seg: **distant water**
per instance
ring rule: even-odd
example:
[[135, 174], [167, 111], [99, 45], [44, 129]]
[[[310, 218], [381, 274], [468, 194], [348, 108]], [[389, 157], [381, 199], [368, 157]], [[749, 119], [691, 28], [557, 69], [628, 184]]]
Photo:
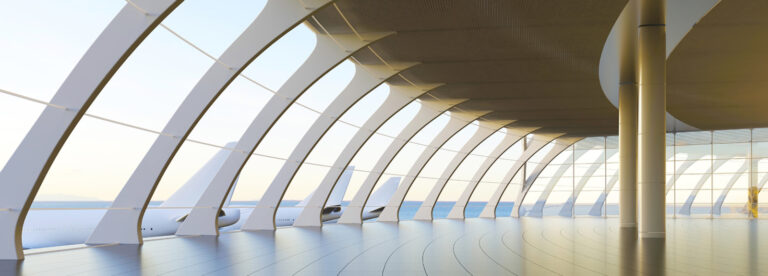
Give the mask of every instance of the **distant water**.
[[[110, 208], [111, 202], [99, 201], [71, 201], [55, 202], [49, 201], [47, 202], [36, 202], [32, 203], [33, 212], [46, 212], [47, 210], [87, 208], [91, 209]], [[220, 229], [221, 232], [225, 232], [239, 230], [256, 206], [257, 201], [231, 202], [230, 208], [240, 208], [240, 220], [234, 224]], [[422, 202], [414, 201], [406, 201], [400, 209], [399, 216], [401, 220], [412, 220]], [[437, 202], [433, 212], [433, 219], [444, 219], [449, 213], [456, 202]], [[469, 202], [465, 210], [465, 217], [470, 218], [478, 217], [485, 206], [486, 202]], [[743, 207], [735, 206], [723, 206], [721, 217], [737, 218], [739, 217], [746, 218]], [[509, 202], [501, 202], [496, 210], [496, 217], [509, 217], [515, 203]], [[693, 206], [690, 217], [710, 217], [711, 208], [703, 206]], [[563, 205], [547, 205], [542, 211], [542, 216], [558, 216]], [[578, 205], [574, 207], [575, 215], [583, 217], [588, 216], [592, 205]], [[85, 225], [95, 225], [101, 216], [89, 216], [82, 216], [79, 220]], [[618, 216], [618, 206], [614, 204], [609, 204], [602, 213], [607, 216]], [[286, 200], [281, 203], [280, 208], [290, 208], [300, 202], [293, 200]], [[152, 212], [153, 207], [158, 206], [163, 202], [157, 201], [152, 201], [148, 212]], [[533, 206], [523, 205], [520, 212], [525, 216], [526, 210], [530, 210]], [[669, 204], [666, 215], [671, 216], [676, 209]], [[67, 211], [63, 213], [69, 216], [77, 216], [77, 211]], [[350, 203], [344, 201], [341, 205], [345, 206]], [[768, 211], [761, 208], [760, 213]], [[366, 222], [376, 221], [374, 218]], [[335, 223], [335, 221], [328, 221], [327, 223]], [[687, 216], [677, 215], [681, 217]]]
[[[110, 208], [111, 202], [105, 201], [45, 201], [43, 202], [34, 202], [31, 207], [34, 208]], [[421, 201], [405, 201], [401, 207], [399, 215], [401, 220], [412, 220], [421, 204]], [[433, 212], [433, 217], [436, 219], [445, 218], [449, 213], [455, 202], [437, 202]], [[485, 202], [469, 202], [466, 208], [465, 217], [469, 218], [478, 217], [486, 204]], [[495, 215], [499, 217], [509, 216], [514, 206], [514, 202], [500, 202]], [[259, 201], [233, 201], [230, 205], [244, 207], [241, 214], [249, 214], [252, 209], [247, 207], [255, 206]], [[557, 216], [562, 206], [560, 205], [547, 205], [543, 211], [543, 216]], [[703, 206], [698, 207], [694, 206], [691, 210], [692, 216], [709, 215], [711, 211], [711, 207]], [[588, 215], [592, 205], [576, 205], [574, 208], [574, 213], [579, 216], [584, 216]], [[741, 206], [722, 206], [722, 214], [742, 214]], [[619, 215], [617, 204], [608, 204], [605, 208], [604, 215], [613, 216]], [[284, 200], [280, 206], [289, 208], [299, 203], [297, 200]], [[667, 215], [673, 214], [675, 210], [675, 206], [667, 205]], [[159, 206], [163, 201], [153, 201], [148, 205], [151, 207]], [[523, 207], [523, 212], [531, 207], [527, 205]], [[346, 206], [350, 202], [343, 202], [341, 206]], [[761, 208], [762, 213], [765, 208]]]

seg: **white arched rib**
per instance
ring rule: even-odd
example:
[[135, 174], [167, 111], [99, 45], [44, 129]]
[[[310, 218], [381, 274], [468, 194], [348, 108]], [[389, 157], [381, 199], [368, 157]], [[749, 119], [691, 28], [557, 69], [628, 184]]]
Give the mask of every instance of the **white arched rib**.
[[467, 186], [446, 218], [453, 219], [463, 219], [466, 207], [471, 197], [477, 186], [485, 175], [501, 156], [505, 152], [524, 137], [536, 128], [520, 128], [508, 127], [506, 130], [506, 135], [504, 138], [491, 153], [476, 171], [471, 181]]
[[395, 157], [412, 137], [441, 114], [453, 106], [464, 101], [464, 99], [452, 100], [444, 100], [424, 99], [418, 112], [414, 117], [403, 129], [385, 151], [379, 159], [348, 206], [339, 219], [338, 223], [357, 224], [362, 223], [362, 212], [375, 185]]
[[[535, 203], [533, 208], [527, 214], [528, 216], [541, 217], [543, 214], [543, 210], [548, 198], [563, 175], [570, 169], [574, 169], [575, 162], [583, 155], [587, 152], [585, 151], [577, 151], [572, 155], [573, 164], [562, 164], [552, 176], [541, 194]], [[594, 172], [599, 168], [602, 163], [593, 163], [587, 170], [584, 177], [580, 178], [580, 183], [585, 183]], [[597, 157], [598, 160], [604, 158], [604, 153]]]
[[411, 186], [416, 179], [418, 175], [435, 153], [452, 137], [462, 129], [468, 125], [474, 120], [488, 112], [480, 113], [458, 113], [452, 114], [449, 121], [426, 148], [425, 148], [402, 181], [400, 185], [387, 204], [377, 220], [385, 222], [394, 222], [399, 221], [399, 210], [405, 197]]
[[312, 195], [309, 201], [295, 221], [293, 226], [311, 226], [318, 227], [322, 226], [321, 216], [327, 200], [336, 183], [344, 170], [352, 160], [352, 159], [369, 138], [390, 118], [416, 98], [438, 86], [417, 87], [411, 86], [400, 86], [390, 85], [390, 91], [386, 99], [357, 132], [347, 144], [319, 185]]
[[277, 208], [287, 188], [301, 165], [314, 147], [333, 124], [355, 103], [387, 79], [414, 64], [400, 66], [399, 69], [392, 69], [387, 66], [375, 65], [377, 66], [356, 64], [356, 71], [352, 80], [347, 86], [334, 100], [314, 123], [302, 138], [280, 170], [257, 205], [253, 212], [243, 226], [242, 230], [267, 230], [275, 228], [274, 217]]
[[[592, 165], [576, 185], [574, 190], [571, 195], [564, 204], [559, 213], [560, 216], [572, 216], [573, 208], [578, 197], [590, 178], [596, 173], [600, 165], [604, 165], [607, 166], [607, 163], [597, 163]], [[609, 187], [604, 187], [604, 191], [610, 191]], [[609, 185], [607, 180], [605, 185]], [[600, 156], [605, 159], [604, 155]], [[607, 157], [608, 160], [612, 157]], [[613, 154], [619, 154], [618, 152]], [[604, 177], [608, 177], [606, 174]], [[600, 158], [598, 156], [598, 161]]]
[[520, 217], [520, 209], [527, 194], [535, 181], [544, 169], [548, 166], [550, 162], [571, 145], [579, 140], [583, 139], [583, 137], [566, 137], [562, 138], [559, 138], [553, 142], [553, 147], [546, 154], [526, 179], [522, 188], [515, 201], [511, 215], [513, 217]]
[[24, 220], [31, 204], [48, 170], [67, 139], [86, 111], [114, 74], [138, 46], [182, 1], [178, 0], [137, 0], [125, 5], [98, 37], [70, 73], [23, 140], [0, 173], [0, 259], [23, 259], [21, 236]]
[[470, 139], [466, 142], [444, 170], [439, 178], [415, 214], [414, 220], [431, 220], [434, 206], [448, 181], [468, 155], [484, 141], [501, 128], [513, 122], [512, 120], [487, 121], [479, 121], [479, 127]]
[[562, 135], [563, 134], [534, 134], [531, 138], [530, 144], [527, 144], [524, 151], [507, 173], [502, 180], [501, 184], [497, 188], [497, 189], [491, 197], [481, 213], [479, 217], [490, 218], [494, 218], [497, 207], [501, 198], [514, 177], [527, 162], [530, 158], [551, 141]]
[[[139, 225], [144, 211], [162, 175], [185, 138], [217, 97], [242, 70], [265, 49], [290, 29], [279, 30], [270, 28], [293, 28], [311, 13], [298, 3], [288, 1], [274, 5], [272, 0], [255, 20], [222, 55], [218, 63], [214, 63], [188, 95], [167, 124], [163, 132], [168, 134], [157, 138], [116, 199], [111, 210], [106, 213], [89, 239], [87, 243], [140, 243], [141, 237], [139, 231], [132, 231], [132, 225]], [[288, 106], [313, 83], [333, 67], [354, 52], [370, 43], [353, 36], [330, 37], [325, 35], [318, 35], [316, 47], [308, 59], [276, 93], [261, 113], [266, 117], [278, 117], [284, 110], [280, 106]], [[219, 64], [235, 65], [236, 69], [223, 67]], [[372, 41], [384, 35], [374, 35]], [[340, 50], [339, 45], [350, 48]], [[274, 120], [264, 121], [272, 124]], [[274, 18], [281, 13], [282, 17]]]

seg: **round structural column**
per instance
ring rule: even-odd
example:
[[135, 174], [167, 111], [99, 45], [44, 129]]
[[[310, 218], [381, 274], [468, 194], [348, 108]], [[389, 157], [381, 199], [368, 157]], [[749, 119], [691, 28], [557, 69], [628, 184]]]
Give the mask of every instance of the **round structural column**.
[[638, 117], [637, 54], [637, 1], [632, 0], [628, 3], [621, 17], [621, 32], [619, 52], [619, 162], [620, 198], [619, 202], [620, 226], [624, 228], [637, 228], [637, 163]]
[[623, 84], [619, 87], [619, 164], [620, 198], [619, 205], [620, 221], [621, 227], [630, 228], [637, 228], [637, 157], [638, 141], [637, 106], [638, 102], [637, 93], [637, 86], [633, 83]]
[[666, 55], [665, 0], [639, 0], [638, 39], [638, 66], [639, 80], [638, 113], [638, 184], [640, 191], [639, 234], [641, 238], [665, 238], [665, 140], [666, 128], [665, 123], [666, 107], [665, 109]]

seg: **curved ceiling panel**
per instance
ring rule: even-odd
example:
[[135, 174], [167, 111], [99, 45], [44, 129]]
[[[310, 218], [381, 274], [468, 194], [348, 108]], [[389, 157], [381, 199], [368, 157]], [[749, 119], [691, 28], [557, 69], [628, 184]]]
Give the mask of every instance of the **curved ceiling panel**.
[[690, 31], [668, 58], [667, 81], [668, 85], [667, 102], [669, 112], [683, 121], [701, 129], [722, 129], [764, 127], [768, 126], [768, 108], [764, 107], [768, 99], [768, 79], [765, 74], [768, 70], [768, 13], [768, 1], [727, 0], [721, 2]]
[[[442, 83], [446, 84], [429, 93], [438, 98], [466, 98], [470, 100], [458, 106], [459, 111], [490, 110], [487, 119], [517, 120], [513, 125], [542, 127], [541, 132], [563, 132], [576, 135], [609, 135], [617, 133], [617, 110], [606, 98], [601, 89], [598, 77], [598, 63], [607, 35], [627, 1], [594, 0], [582, 1], [515, 1], [497, 0], [475, 1], [423, 1], [401, 0], [382, 1], [364, 0], [339, 0], [336, 7], [331, 6], [319, 12], [316, 16], [318, 22], [331, 33], [352, 33], [345, 19], [360, 32], [396, 31], [397, 34], [375, 43], [372, 47], [380, 57], [389, 62], [416, 62], [421, 63], [401, 74], [408, 80], [418, 84]], [[368, 50], [354, 56], [362, 63], [379, 63], [379, 58]], [[404, 82], [402, 78], [392, 78], [391, 83]]]

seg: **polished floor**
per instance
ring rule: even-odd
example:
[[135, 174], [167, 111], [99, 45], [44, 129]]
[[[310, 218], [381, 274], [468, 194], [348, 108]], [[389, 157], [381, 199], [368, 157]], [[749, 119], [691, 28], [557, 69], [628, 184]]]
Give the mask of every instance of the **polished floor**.
[[621, 230], [616, 219], [588, 218], [553, 218], [438, 220], [433, 222], [407, 221], [399, 223], [366, 223], [361, 226], [329, 224], [322, 228], [282, 228], [273, 232], [238, 232], [224, 233], [219, 237], [188, 237], [148, 241], [142, 246], [118, 245], [33, 254], [20, 262], [0, 261], [0, 275], [286, 275], [592, 275], [768, 275], [768, 259], [762, 255], [768, 254], [768, 220], [718, 219], [669, 219], [667, 240], [638, 240], [635, 233]]

